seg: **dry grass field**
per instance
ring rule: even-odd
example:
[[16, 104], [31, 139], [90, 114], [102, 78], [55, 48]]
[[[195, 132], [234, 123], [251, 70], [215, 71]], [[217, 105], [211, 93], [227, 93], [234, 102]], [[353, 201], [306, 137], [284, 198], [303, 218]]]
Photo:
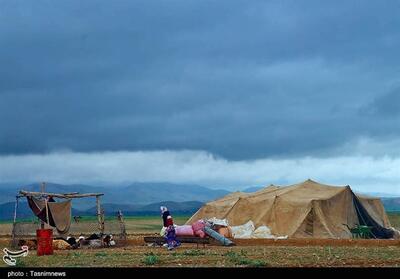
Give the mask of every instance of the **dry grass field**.
[[[344, 267], [400, 267], [400, 246], [372, 247], [363, 247], [305, 246], [301, 247], [291, 246], [243, 246], [231, 247], [209, 246], [205, 248], [197, 249], [192, 245], [184, 245], [174, 251], [168, 251], [163, 247], [129, 246], [122, 248], [55, 251], [54, 255], [38, 257], [33, 251], [27, 257], [18, 259], [18, 266], [25, 267], [137, 267], [143, 266], [190, 267]], [[0, 266], [6, 266], [3, 262]]]

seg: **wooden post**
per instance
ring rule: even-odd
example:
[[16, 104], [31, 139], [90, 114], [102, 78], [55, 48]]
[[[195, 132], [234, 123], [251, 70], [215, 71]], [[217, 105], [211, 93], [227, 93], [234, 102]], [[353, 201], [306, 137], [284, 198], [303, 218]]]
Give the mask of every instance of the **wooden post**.
[[[44, 193], [45, 191], [45, 182], [42, 182], [41, 185], [41, 193]], [[41, 220], [41, 229], [44, 229], [45, 227], [45, 222]], [[45, 204], [46, 206], [46, 216], [47, 214], [46, 219], [48, 215], [47, 206], [47, 199]]]
[[[46, 221], [47, 225], [45, 225], [47, 229], [48, 228], [50, 227], [49, 221], [49, 217], [48, 200], [48, 196], [46, 196], [45, 199], [46, 216]], [[41, 188], [43, 195], [45, 192], [45, 182], [42, 182]]]
[[126, 230], [124, 221], [122, 212], [120, 209], [118, 212], [118, 218], [120, 226], [120, 239], [126, 240]]
[[30, 191], [20, 190], [20, 195], [23, 196], [51, 196], [53, 197], [67, 199], [78, 198], [93, 197], [105, 195], [102, 193], [88, 193], [84, 194], [74, 193], [65, 193], [61, 194], [57, 193], [39, 192], [34, 192]]
[[49, 228], [50, 226], [49, 221], [49, 217], [48, 202], [48, 197], [45, 197], [46, 214], [46, 216], [47, 226], [45, 227]]
[[19, 198], [20, 197], [16, 196], [16, 200], [15, 204], [13, 220], [12, 237], [12, 246], [15, 247], [16, 247], [17, 243], [16, 245], [15, 233], [16, 221], [18, 205]]
[[101, 208], [100, 201], [100, 196], [96, 196], [96, 201], [97, 213], [99, 229], [102, 234], [104, 233], [104, 225], [103, 221]]

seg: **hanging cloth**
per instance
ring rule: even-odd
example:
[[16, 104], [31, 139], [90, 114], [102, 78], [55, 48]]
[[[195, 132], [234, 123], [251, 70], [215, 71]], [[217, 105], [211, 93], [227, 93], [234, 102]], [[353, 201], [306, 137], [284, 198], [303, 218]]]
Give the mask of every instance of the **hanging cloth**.
[[51, 196], [47, 203], [48, 211], [48, 215], [47, 217], [46, 202], [38, 199], [34, 197], [27, 196], [29, 206], [35, 215], [41, 220], [51, 226], [56, 228], [59, 234], [66, 234], [69, 230], [71, 222], [71, 199], [63, 202], [56, 202]]

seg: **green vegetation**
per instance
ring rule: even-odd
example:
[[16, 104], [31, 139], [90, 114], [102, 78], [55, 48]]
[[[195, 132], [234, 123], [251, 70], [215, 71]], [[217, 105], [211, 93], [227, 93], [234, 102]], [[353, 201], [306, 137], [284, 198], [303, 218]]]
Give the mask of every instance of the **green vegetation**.
[[153, 252], [149, 252], [151, 253], [145, 254], [145, 256], [142, 262], [143, 263], [148, 266], [154, 265], [160, 262], [160, 260], [159, 256], [155, 255]]
[[185, 250], [182, 254], [182, 255], [187, 256], [196, 256], [205, 255], [205, 252], [198, 249], [194, 250]]
[[231, 263], [238, 266], [257, 267], [265, 267], [269, 265], [263, 260], [255, 259], [251, 259], [247, 257], [247, 252], [243, 250], [240, 250], [240, 253], [239, 253], [232, 251], [227, 252], [225, 255]]
[[24, 261], [19, 259], [18, 258], [15, 266], [16, 267], [26, 267], [26, 265]]
[[388, 216], [389, 219], [392, 226], [400, 230], [400, 211], [393, 211], [391, 212], [387, 212]]
[[71, 253], [72, 257], [81, 257], [82, 255], [82, 253], [78, 252], [73, 252]]
[[[39, 223], [38, 218], [34, 217], [30, 217], [32, 218], [21, 218], [16, 221], [18, 222], [26, 222]], [[0, 224], [11, 224], [14, 222], [11, 220], [0, 220]]]
[[[211, 246], [204, 249], [197, 249], [180, 247], [172, 252], [162, 248], [139, 246], [133, 246], [115, 249], [104, 248], [100, 249], [87, 249], [79, 251], [67, 250], [56, 250], [52, 256], [37, 256], [34, 252], [25, 257], [16, 259], [18, 266], [29, 267], [65, 267], [69, 266], [84, 267], [129, 267], [152, 266], [179, 267], [247, 267], [326, 267], [353, 266], [357, 267], [364, 266], [381, 266], [400, 267], [400, 247], [395, 245], [391, 246], [364, 246], [349, 246], [345, 247], [331, 246], [304, 246], [300, 247], [290, 246], [264, 246], [233, 247], [229, 248], [217, 246]], [[7, 265], [1, 261], [0, 268]]]

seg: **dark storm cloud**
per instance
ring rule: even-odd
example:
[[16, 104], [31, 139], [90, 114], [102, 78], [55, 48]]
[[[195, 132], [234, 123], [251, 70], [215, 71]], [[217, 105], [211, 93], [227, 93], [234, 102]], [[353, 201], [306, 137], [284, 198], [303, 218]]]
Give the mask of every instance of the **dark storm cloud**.
[[400, 116], [400, 87], [397, 87], [386, 94], [379, 96], [367, 107], [365, 112], [369, 113], [377, 117], [393, 119]]
[[0, 12], [0, 153], [8, 154], [41, 153], [64, 149], [83, 152], [127, 150], [178, 150], [185, 149], [204, 150], [231, 159], [248, 159], [274, 156], [323, 155], [359, 138], [372, 137], [376, 140], [400, 136], [393, 126], [400, 124], [397, 109], [398, 90], [393, 90], [398, 82], [400, 37], [399, 5], [397, 1], [337, 1], [330, 3], [315, 1], [173, 1], [48, 1], [0, 1], [2, 8]]

